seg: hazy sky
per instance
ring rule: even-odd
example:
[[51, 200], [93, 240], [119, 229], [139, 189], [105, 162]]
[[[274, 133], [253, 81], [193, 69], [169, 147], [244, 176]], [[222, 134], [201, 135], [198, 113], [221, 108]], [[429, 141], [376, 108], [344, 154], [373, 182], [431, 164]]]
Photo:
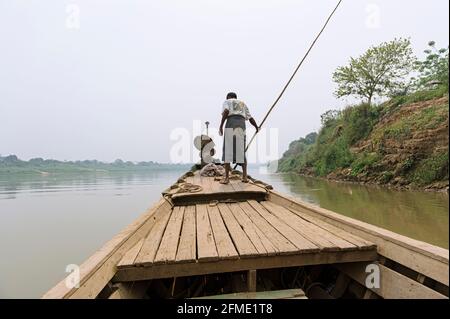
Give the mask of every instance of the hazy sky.
[[[182, 127], [192, 130], [192, 120], [210, 121], [212, 126], [218, 127], [222, 103], [228, 91], [233, 90], [246, 102], [257, 121], [261, 120], [336, 2], [331, 0], [312, 1], [245, 0], [177, 0], [124, 1], [120, 0], [0, 0], [0, 155], [15, 154], [22, 158], [41, 157], [65, 160], [92, 159], [111, 161], [117, 158], [136, 161], [143, 160], [169, 161], [169, 151], [173, 143], [169, 137], [173, 128]], [[345, 103], [334, 98], [331, 76], [336, 67], [346, 63], [350, 56], [357, 56], [370, 46], [399, 37], [410, 37], [417, 55], [421, 55], [429, 40], [435, 40], [441, 46], [448, 46], [449, 4], [448, 0], [381, 0], [377, 1], [345, 0], [343, 4], [296, 79], [267, 123], [267, 127], [279, 128], [279, 153], [283, 152], [291, 141], [320, 128], [320, 115], [329, 109], [342, 107]]]

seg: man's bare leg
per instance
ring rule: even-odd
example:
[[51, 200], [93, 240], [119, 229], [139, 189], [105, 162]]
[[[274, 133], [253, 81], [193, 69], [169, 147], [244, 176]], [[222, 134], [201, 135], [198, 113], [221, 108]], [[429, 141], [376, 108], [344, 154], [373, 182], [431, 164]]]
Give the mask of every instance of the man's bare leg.
[[247, 170], [247, 162], [243, 163], [245, 164], [242, 164], [243, 173], [242, 182], [247, 183], [248, 183]]
[[229, 184], [229, 175], [231, 167], [230, 168], [230, 163], [226, 163], [224, 164], [225, 172], [225, 178], [219, 183], [224, 184]]

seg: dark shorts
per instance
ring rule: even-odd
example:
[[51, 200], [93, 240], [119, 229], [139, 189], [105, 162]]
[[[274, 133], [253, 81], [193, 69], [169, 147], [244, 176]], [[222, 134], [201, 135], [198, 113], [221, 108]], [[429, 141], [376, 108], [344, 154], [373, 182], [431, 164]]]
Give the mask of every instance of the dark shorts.
[[245, 155], [246, 137], [245, 133], [246, 129], [246, 121], [244, 117], [237, 115], [233, 115], [228, 117], [225, 127], [224, 136], [222, 161], [225, 163], [230, 163], [243, 164], [246, 162]]

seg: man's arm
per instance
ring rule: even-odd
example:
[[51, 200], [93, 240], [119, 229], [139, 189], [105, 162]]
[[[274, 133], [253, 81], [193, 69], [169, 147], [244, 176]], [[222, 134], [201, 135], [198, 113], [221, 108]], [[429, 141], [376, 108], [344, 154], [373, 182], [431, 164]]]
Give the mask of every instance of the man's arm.
[[227, 109], [226, 108], [222, 114], [222, 117], [219, 131], [219, 135], [222, 136], [223, 136], [223, 126], [225, 122], [228, 117], [229, 113], [229, 110]]
[[256, 131], [256, 134], [259, 130], [259, 128], [256, 122], [252, 116], [249, 120], [250, 124], [253, 125]]

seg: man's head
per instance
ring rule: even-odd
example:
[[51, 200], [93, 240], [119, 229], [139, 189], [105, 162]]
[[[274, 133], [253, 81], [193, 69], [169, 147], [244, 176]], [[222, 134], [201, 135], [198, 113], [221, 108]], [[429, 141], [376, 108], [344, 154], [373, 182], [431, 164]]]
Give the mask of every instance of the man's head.
[[231, 92], [227, 94], [227, 100], [232, 99], [237, 99], [237, 94], [233, 92]]

